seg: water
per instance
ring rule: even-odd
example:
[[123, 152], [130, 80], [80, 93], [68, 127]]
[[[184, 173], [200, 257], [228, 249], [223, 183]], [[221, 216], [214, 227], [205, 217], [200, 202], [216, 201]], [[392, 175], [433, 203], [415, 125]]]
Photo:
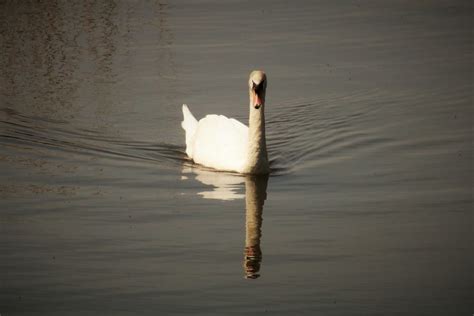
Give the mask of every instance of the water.
[[[468, 1], [376, 2], [362, 0], [349, 2], [309, 1], [218, 2], [165, 1], [134, 2], [0, 1], [0, 254], [0, 313], [4, 315], [182, 315], [270, 314], [275, 315], [468, 315], [473, 312], [472, 185], [472, 3]], [[193, 165], [185, 157], [180, 104], [187, 103], [197, 118], [212, 112], [248, 121], [246, 82], [251, 69], [262, 68], [268, 73], [267, 106], [267, 135], [272, 175], [254, 178], [210, 171]]]

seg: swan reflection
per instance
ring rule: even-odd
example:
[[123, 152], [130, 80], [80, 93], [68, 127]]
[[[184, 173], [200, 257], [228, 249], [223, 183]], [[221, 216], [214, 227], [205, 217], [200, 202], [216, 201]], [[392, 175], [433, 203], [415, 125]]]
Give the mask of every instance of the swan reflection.
[[260, 245], [261, 235], [262, 217], [264, 201], [266, 200], [266, 191], [268, 180], [268, 175], [264, 175], [262, 176], [248, 176], [245, 178], [246, 198], [246, 233], [244, 253], [244, 270], [246, 278], [255, 279], [259, 277], [260, 264], [262, 259], [262, 253]]
[[[210, 171], [187, 167], [183, 169], [183, 174], [188, 174], [192, 173], [196, 175], [195, 179], [204, 184], [211, 186], [207, 191], [197, 193], [206, 199], [232, 200], [245, 198], [246, 212], [246, 228], [243, 266], [244, 270], [245, 278], [252, 279], [258, 278], [262, 259], [262, 251], [260, 246], [262, 221], [263, 206], [266, 199], [266, 192], [268, 181], [268, 175], [248, 175], [246, 176]], [[183, 176], [182, 179], [187, 179], [187, 176]], [[245, 194], [242, 193], [245, 185]]]
[[[243, 199], [245, 196], [243, 193], [243, 184], [246, 179], [242, 176], [235, 174], [224, 173], [189, 167], [184, 167], [182, 171], [185, 174], [194, 174], [196, 180], [207, 186], [204, 191], [197, 193], [205, 199], [215, 199], [227, 201], [239, 199]], [[182, 175], [183, 180], [187, 179], [187, 176]]]

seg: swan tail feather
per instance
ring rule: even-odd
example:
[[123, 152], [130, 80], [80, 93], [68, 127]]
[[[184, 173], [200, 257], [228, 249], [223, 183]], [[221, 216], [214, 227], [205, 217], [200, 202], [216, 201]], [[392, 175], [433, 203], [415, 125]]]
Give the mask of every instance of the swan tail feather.
[[186, 138], [186, 152], [189, 157], [192, 158], [193, 140], [198, 124], [198, 122], [191, 112], [186, 104], [183, 104], [182, 108], [183, 114], [183, 120], [181, 124], [182, 128], [185, 130]]

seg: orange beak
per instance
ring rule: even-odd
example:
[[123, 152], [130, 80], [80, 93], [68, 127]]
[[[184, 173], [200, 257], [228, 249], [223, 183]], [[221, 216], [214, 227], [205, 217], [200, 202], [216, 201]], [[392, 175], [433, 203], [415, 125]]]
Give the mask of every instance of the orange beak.
[[262, 105], [263, 103], [261, 98], [256, 92], [255, 94], [254, 100], [254, 104], [253, 104], [255, 109], [259, 109]]

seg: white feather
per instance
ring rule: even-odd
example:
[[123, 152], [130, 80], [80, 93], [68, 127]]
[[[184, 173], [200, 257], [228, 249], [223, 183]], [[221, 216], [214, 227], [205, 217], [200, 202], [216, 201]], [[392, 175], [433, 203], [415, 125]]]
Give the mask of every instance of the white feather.
[[[184, 120], [182, 124], [183, 128], [186, 132], [186, 152], [190, 158], [199, 164], [219, 170], [241, 172], [243, 171], [247, 156], [248, 131], [248, 127], [234, 119], [230, 119], [221, 115], [208, 115], [199, 121], [196, 121], [186, 105], [183, 105]], [[191, 118], [195, 120], [195, 125], [194, 123]]]
[[186, 138], [186, 152], [188, 156], [192, 158], [193, 156], [192, 147], [193, 149], [193, 141], [196, 130], [198, 125], [198, 121], [196, 119], [192, 114], [186, 104], [183, 104], [182, 110], [183, 112], [183, 116], [184, 118], [181, 124], [182, 128], [185, 130]]

